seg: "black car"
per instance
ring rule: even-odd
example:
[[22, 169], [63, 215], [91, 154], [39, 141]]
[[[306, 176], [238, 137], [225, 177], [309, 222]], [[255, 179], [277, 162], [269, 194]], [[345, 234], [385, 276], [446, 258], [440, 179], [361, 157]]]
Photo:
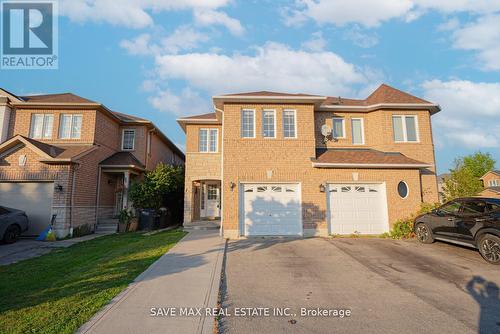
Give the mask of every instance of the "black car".
[[429, 213], [418, 216], [415, 220], [414, 230], [419, 241], [423, 243], [431, 243], [435, 240], [442, 240], [466, 246], [472, 246], [478, 249], [483, 258], [488, 262], [494, 264], [500, 264], [500, 199], [472, 197], [470, 198], [459, 198], [448, 202]]
[[18, 240], [21, 233], [27, 231], [29, 226], [28, 218], [25, 212], [21, 210], [0, 206], [0, 240], [6, 243], [12, 243]]

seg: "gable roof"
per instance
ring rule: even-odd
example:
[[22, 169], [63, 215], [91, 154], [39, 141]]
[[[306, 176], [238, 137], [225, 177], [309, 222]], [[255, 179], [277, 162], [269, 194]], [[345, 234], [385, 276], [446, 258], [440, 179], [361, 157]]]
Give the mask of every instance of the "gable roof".
[[317, 149], [316, 154], [316, 158], [312, 159], [313, 167], [334, 168], [363, 167], [361, 168], [423, 168], [430, 167], [431, 165], [410, 158], [398, 152], [384, 152], [371, 149], [361, 149], [357, 148], [353, 149], [343, 148], [337, 149]]
[[289, 103], [314, 103], [317, 110], [369, 111], [380, 109], [397, 109], [401, 108], [410, 109], [428, 109], [432, 114], [440, 111], [439, 105], [433, 103], [400, 90], [383, 83], [365, 99], [356, 99], [340, 97], [314, 95], [301, 93], [286, 93], [266, 91], [260, 91], [221, 95], [212, 97], [214, 104], [218, 106], [226, 102], [265, 102], [277, 103], [285, 100]]
[[0, 156], [8, 154], [9, 150], [14, 149], [19, 146], [25, 146], [31, 149], [43, 158], [42, 162], [57, 163], [75, 162], [78, 158], [91, 152], [98, 147], [95, 145], [52, 145], [38, 141], [34, 139], [25, 137], [21, 135], [17, 135], [1, 144], [0, 145]]
[[496, 175], [500, 176], [500, 170], [492, 170], [487, 172], [479, 179], [482, 179], [487, 175], [490, 173], [496, 174]]
[[23, 101], [29, 103], [95, 103], [97, 102], [82, 97], [71, 93], [60, 93], [58, 94], [45, 94], [39, 95], [19, 96]]
[[215, 111], [210, 113], [203, 114], [197, 115], [181, 118], [184, 119], [188, 120], [191, 119], [206, 119], [208, 120], [213, 119], [217, 119]]
[[130, 167], [134, 168], [145, 169], [145, 167], [132, 153], [128, 152], [117, 152], [109, 157], [103, 160], [99, 163], [101, 166], [112, 167], [110, 166], [119, 167]]
[[150, 121], [136, 116], [123, 113], [114, 111], [111, 112], [122, 121], [127, 122], [137, 122], [141, 123], [145, 122], [147, 123], [151, 123]]

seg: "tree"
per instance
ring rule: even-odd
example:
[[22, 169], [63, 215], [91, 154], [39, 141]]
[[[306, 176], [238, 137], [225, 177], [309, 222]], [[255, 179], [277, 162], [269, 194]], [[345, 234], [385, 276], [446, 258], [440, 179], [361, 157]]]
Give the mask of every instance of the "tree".
[[163, 206], [168, 207], [167, 200], [176, 194], [183, 193], [184, 183], [184, 168], [180, 166], [173, 166], [160, 163], [154, 170], [146, 173], [142, 181], [133, 183], [130, 188], [129, 193], [130, 198], [133, 202], [135, 207], [139, 209], [154, 209], [157, 211]]
[[446, 200], [450, 200], [459, 197], [473, 196], [483, 190], [483, 184], [480, 178], [482, 176], [488, 171], [493, 169], [495, 165], [495, 161], [489, 153], [477, 152], [473, 154], [455, 159], [454, 168], [450, 170], [450, 177], [446, 179], [443, 189]]

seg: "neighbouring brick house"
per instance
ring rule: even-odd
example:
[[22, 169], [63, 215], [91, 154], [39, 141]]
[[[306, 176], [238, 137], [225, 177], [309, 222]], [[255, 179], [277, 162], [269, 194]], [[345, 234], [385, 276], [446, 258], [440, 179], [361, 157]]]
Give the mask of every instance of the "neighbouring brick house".
[[484, 175], [481, 178], [482, 181], [485, 189], [479, 194], [480, 196], [487, 197], [500, 198], [500, 170], [493, 170], [488, 172]]
[[224, 236], [233, 238], [260, 235], [295, 235], [304, 236], [359, 233], [364, 234], [379, 234], [387, 231], [397, 219], [408, 217], [419, 209], [422, 202], [436, 203], [438, 199], [431, 117], [440, 110], [439, 106], [386, 85], [382, 85], [367, 98], [362, 100], [301, 94], [258, 92], [213, 96], [214, 112], [202, 115], [180, 118], [178, 122], [186, 133], [185, 224], [204, 219], [220, 219]]
[[129, 206], [127, 191], [131, 181], [141, 177], [144, 172], [153, 169], [160, 162], [177, 165], [184, 164], [184, 155], [151, 121], [112, 111], [103, 105], [69, 93], [31, 96], [17, 96], [0, 88], [0, 204], [26, 211], [30, 219], [30, 228], [27, 235], [35, 235], [41, 232], [51, 220], [52, 215], [56, 215], [55, 230], [58, 237], [64, 237], [76, 227], [87, 224], [94, 230], [98, 222], [116, 216], [120, 210]]

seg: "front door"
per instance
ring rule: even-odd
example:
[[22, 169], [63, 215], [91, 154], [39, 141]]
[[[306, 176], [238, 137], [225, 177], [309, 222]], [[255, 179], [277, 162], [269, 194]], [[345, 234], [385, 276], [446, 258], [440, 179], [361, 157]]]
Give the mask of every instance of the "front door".
[[220, 187], [218, 182], [206, 182], [206, 191], [204, 192], [205, 200], [205, 217], [220, 217]]

